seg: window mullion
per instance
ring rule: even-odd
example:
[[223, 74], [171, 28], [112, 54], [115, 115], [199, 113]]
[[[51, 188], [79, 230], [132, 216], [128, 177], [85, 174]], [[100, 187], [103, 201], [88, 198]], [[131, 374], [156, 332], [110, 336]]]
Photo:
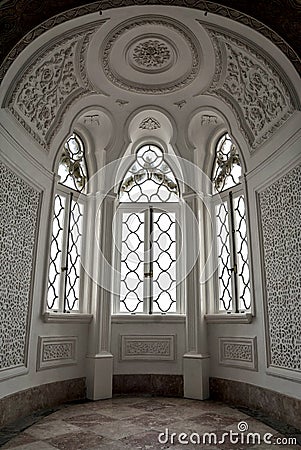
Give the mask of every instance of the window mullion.
[[59, 301], [60, 305], [59, 304], [60, 311], [66, 312], [66, 283], [68, 267], [68, 253], [69, 239], [70, 217], [70, 213], [72, 197], [72, 193], [66, 197], [65, 221], [64, 219], [63, 243], [62, 249], [61, 270], [60, 293]]
[[231, 264], [231, 272], [233, 299], [233, 304], [232, 311], [237, 313], [239, 311], [238, 298], [237, 273], [236, 245], [235, 240], [235, 224], [234, 217], [233, 198], [233, 194], [231, 190], [229, 193], [229, 227], [231, 231], [230, 234], [230, 242]]
[[145, 212], [145, 222], [144, 255], [144, 301], [143, 310], [145, 314], [152, 314], [152, 295], [151, 297], [152, 285], [151, 287], [152, 280], [151, 275], [152, 277], [151, 244], [151, 235], [152, 223], [151, 225], [152, 216], [151, 209], [147, 208]]

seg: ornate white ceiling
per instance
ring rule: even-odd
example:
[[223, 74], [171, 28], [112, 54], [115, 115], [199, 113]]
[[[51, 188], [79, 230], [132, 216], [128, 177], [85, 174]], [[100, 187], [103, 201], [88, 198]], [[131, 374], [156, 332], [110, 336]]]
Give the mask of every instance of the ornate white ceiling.
[[[283, 55], [280, 65], [276, 57], [281, 52], [269, 42], [268, 46], [275, 52], [275, 56], [269, 56], [263, 46], [267, 45], [265, 39], [246, 27], [246, 36], [242, 24], [234, 31], [233, 22], [213, 16], [209, 19], [201, 12], [184, 8], [174, 8], [172, 14], [167, 15], [164, 7], [136, 7], [131, 9], [131, 18], [126, 18], [122, 10], [107, 11], [101, 18], [95, 13], [54, 28], [35, 40], [24, 50], [10, 69], [5, 79], [8, 88], [1, 104], [33, 138], [47, 151], [51, 146], [52, 140], [62, 125], [67, 111], [83, 98], [92, 98], [91, 107], [102, 106], [113, 116], [120, 117], [119, 111], [127, 109], [127, 117], [144, 105], [146, 109], [163, 108], [171, 112], [177, 122], [177, 115], [181, 114], [181, 126], [191, 118], [198, 107], [207, 98], [218, 99], [219, 104], [228, 106], [236, 118], [238, 126], [251, 152], [266, 141], [299, 107], [298, 97], [292, 82], [281, 65], [285, 60]], [[157, 118], [146, 113], [139, 127], [153, 131], [159, 128]], [[123, 114], [118, 130], [122, 133], [127, 119]], [[292, 74], [294, 69], [289, 65]]]

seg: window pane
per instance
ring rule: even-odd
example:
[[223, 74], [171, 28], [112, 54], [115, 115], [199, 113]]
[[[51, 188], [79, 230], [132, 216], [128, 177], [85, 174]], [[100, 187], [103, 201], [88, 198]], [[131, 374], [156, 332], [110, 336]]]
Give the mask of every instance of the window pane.
[[80, 271], [81, 269], [80, 264], [81, 248], [82, 232], [83, 220], [84, 206], [76, 201], [72, 200], [70, 212], [69, 231], [68, 242], [67, 265], [67, 270], [65, 296], [65, 307], [66, 311], [75, 311], [79, 310], [80, 280]]
[[175, 213], [157, 212], [153, 212], [152, 256], [153, 258], [153, 312], [176, 312], [176, 226]]
[[234, 211], [235, 243], [237, 258], [237, 282], [238, 284], [239, 310], [249, 310], [251, 305], [250, 288], [250, 278], [248, 258], [247, 229], [244, 196], [241, 195], [233, 200]]
[[224, 311], [232, 311], [232, 295], [231, 272], [230, 238], [229, 235], [229, 214], [227, 201], [216, 206], [216, 227], [217, 245], [218, 267], [218, 284], [219, 306], [219, 310]]
[[50, 260], [48, 280], [48, 284], [47, 303], [48, 309], [55, 310], [59, 310], [59, 298], [60, 282], [62, 257], [63, 234], [65, 215], [65, 205], [66, 201], [65, 197], [56, 194], [54, 204], [54, 211], [52, 235], [50, 250]]
[[121, 276], [120, 299], [120, 312], [143, 312], [143, 290], [144, 268], [144, 213], [124, 213], [122, 216], [122, 235], [121, 258]]

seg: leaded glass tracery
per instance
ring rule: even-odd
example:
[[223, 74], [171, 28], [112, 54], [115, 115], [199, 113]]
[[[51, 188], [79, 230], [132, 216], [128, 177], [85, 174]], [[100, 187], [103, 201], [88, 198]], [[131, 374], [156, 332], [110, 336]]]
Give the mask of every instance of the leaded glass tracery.
[[120, 188], [120, 202], [173, 202], [178, 201], [179, 190], [177, 182], [172, 171], [169, 166], [164, 160], [163, 153], [159, 147], [150, 144], [144, 146], [139, 149], [136, 155], [136, 159], [128, 171], [124, 179]]
[[84, 214], [84, 196], [79, 197], [79, 195], [85, 188], [87, 174], [84, 153], [84, 148], [82, 142], [78, 136], [74, 134], [67, 139], [63, 149], [58, 169], [58, 173], [60, 176], [60, 181], [55, 194], [50, 252], [47, 299], [47, 309], [51, 311], [68, 312], [80, 311], [81, 252], [82, 254], [82, 241]]
[[216, 147], [216, 158], [214, 163], [213, 178], [212, 177], [215, 208], [216, 226], [215, 234], [216, 246], [216, 254], [218, 265], [217, 276], [218, 310], [228, 312], [238, 312], [251, 310], [250, 275], [247, 235], [246, 205], [242, 187], [240, 183], [241, 171], [241, 167], [238, 153], [236, 148], [233, 144], [229, 135], [225, 134], [221, 138]]
[[85, 188], [87, 179], [87, 172], [84, 153], [84, 147], [82, 141], [77, 134], [72, 134], [67, 140], [64, 144], [59, 164], [58, 170], [58, 174], [60, 177], [60, 183], [67, 187], [78, 191], [83, 192]]
[[241, 175], [241, 165], [239, 156], [238, 151], [236, 147], [233, 143], [228, 133], [226, 133], [221, 137], [216, 146], [215, 159], [212, 181], [213, 181], [213, 188], [214, 192], [221, 192], [234, 186], [239, 183], [239, 179]]
[[[137, 313], [177, 313], [176, 264], [178, 247], [177, 236], [176, 211], [178, 207], [179, 191], [176, 179], [171, 169], [165, 161], [163, 152], [155, 145], [149, 144], [142, 147], [138, 150], [135, 161], [127, 172], [121, 185], [119, 194], [122, 233], [121, 242], [120, 270], [121, 274], [118, 312]], [[139, 203], [150, 203], [147, 205], [138, 208]], [[175, 207], [171, 203], [176, 203]], [[168, 206], [164, 207], [165, 202]]]

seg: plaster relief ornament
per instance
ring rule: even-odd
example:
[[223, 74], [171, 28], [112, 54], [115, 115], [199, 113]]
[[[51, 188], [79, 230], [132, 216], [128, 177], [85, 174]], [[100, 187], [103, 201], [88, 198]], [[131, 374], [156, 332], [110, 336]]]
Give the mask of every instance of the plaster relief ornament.
[[148, 69], [159, 68], [167, 64], [171, 58], [171, 52], [165, 43], [158, 40], [153, 40], [149, 39], [149, 40], [139, 43], [133, 50], [133, 59], [138, 65]]
[[108, 33], [106, 39], [102, 42], [99, 53], [99, 61], [100, 69], [111, 83], [119, 88], [137, 93], [148, 94], [162, 94], [174, 92], [187, 86], [194, 81], [200, 71], [202, 50], [198, 41], [194, 35], [184, 24], [164, 16], [154, 15], [147, 15], [125, 21]]
[[159, 128], [161, 128], [161, 126], [158, 120], [152, 117], [148, 117], [141, 121], [141, 122], [139, 126], [140, 129], [149, 130], [155, 130]]
[[214, 30], [208, 30], [212, 38], [216, 56], [216, 71], [210, 88], [209, 93], [222, 99], [232, 108], [240, 125], [241, 130], [250, 144], [252, 152], [269, 138], [290, 116], [294, 111], [295, 107], [293, 98], [290, 93], [294, 89], [287, 86], [287, 82], [277, 70], [265, 57], [260, 50], [232, 37]]

